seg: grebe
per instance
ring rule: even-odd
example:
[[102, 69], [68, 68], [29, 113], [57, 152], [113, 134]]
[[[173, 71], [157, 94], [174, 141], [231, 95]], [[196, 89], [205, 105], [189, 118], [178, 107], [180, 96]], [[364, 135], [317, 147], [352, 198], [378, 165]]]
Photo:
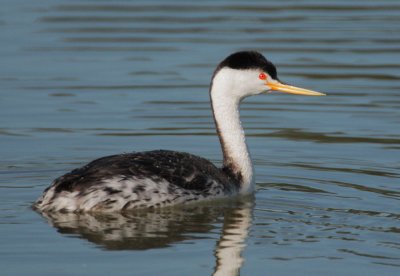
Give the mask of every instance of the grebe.
[[245, 136], [239, 117], [239, 104], [245, 97], [272, 91], [279, 91], [294, 94], [318, 96], [325, 94], [287, 85], [279, 81], [275, 66], [260, 53], [252, 51], [243, 51], [231, 54], [218, 65], [213, 75], [209, 90], [214, 119], [223, 154], [223, 168], [218, 168], [206, 159], [187, 153], [162, 150], [114, 155], [101, 158], [93, 161], [58, 178], [45, 191], [32, 207], [42, 212], [78, 212], [95, 211], [104, 212], [129, 210], [139, 208], [152, 208], [212, 198], [217, 198], [237, 194], [251, 193], [254, 188], [254, 176], [252, 163], [245, 140]]

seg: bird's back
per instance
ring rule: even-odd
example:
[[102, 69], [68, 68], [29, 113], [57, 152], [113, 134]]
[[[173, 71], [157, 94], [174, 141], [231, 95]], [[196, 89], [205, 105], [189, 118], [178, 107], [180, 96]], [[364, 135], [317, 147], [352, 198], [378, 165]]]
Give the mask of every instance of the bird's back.
[[126, 210], [143, 207], [157, 207], [207, 198], [218, 197], [234, 193], [238, 186], [234, 179], [205, 159], [191, 154], [172, 151], [159, 150], [150, 152], [129, 153], [109, 156], [97, 159], [82, 167], [74, 170], [56, 179], [35, 204], [34, 207], [42, 211], [105, 211]]

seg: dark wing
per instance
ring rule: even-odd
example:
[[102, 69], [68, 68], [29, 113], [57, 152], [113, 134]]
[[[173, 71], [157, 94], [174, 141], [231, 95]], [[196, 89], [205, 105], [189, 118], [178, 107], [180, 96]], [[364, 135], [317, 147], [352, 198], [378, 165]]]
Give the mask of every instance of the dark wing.
[[226, 192], [232, 191], [232, 187], [236, 186], [235, 180], [229, 177], [209, 161], [203, 158], [186, 153], [161, 150], [147, 152], [131, 153], [109, 156], [97, 159], [82, 167], [74, 170], [56, 179], [54, 183], [56, 193], [63, 191], [82, 191], [89, 187], [100, 183], [104, 180], [119, 177], [126, 180], [133, 178], [146, 179], [151, 179], [155, 181], [160, 181], [165, 180], [178, 186], [190, 190], [203, 191], [206, 187], [213, 179], [223, 185]]

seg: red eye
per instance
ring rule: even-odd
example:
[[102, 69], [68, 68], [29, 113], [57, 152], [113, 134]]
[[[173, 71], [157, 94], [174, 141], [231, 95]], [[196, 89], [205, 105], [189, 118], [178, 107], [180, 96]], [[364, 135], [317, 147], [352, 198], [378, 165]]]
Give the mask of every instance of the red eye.
[[264, 73], [260, 73], [259, 75], [259, 79], [264, 80], [266, 79], [266, 74]]

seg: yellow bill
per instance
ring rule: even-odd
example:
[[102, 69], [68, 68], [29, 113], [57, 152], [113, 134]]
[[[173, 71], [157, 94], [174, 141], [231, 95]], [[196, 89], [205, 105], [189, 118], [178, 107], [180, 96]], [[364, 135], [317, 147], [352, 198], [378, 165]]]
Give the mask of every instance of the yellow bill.
[[284, 84], [277, 81], [275, 82], [268, 82], [267, 85], [274, 91], [278, 91], [287, 93], [300, 95], [317, 96], [323, 96], [326, 94], [318, 92], [293, 86]]

